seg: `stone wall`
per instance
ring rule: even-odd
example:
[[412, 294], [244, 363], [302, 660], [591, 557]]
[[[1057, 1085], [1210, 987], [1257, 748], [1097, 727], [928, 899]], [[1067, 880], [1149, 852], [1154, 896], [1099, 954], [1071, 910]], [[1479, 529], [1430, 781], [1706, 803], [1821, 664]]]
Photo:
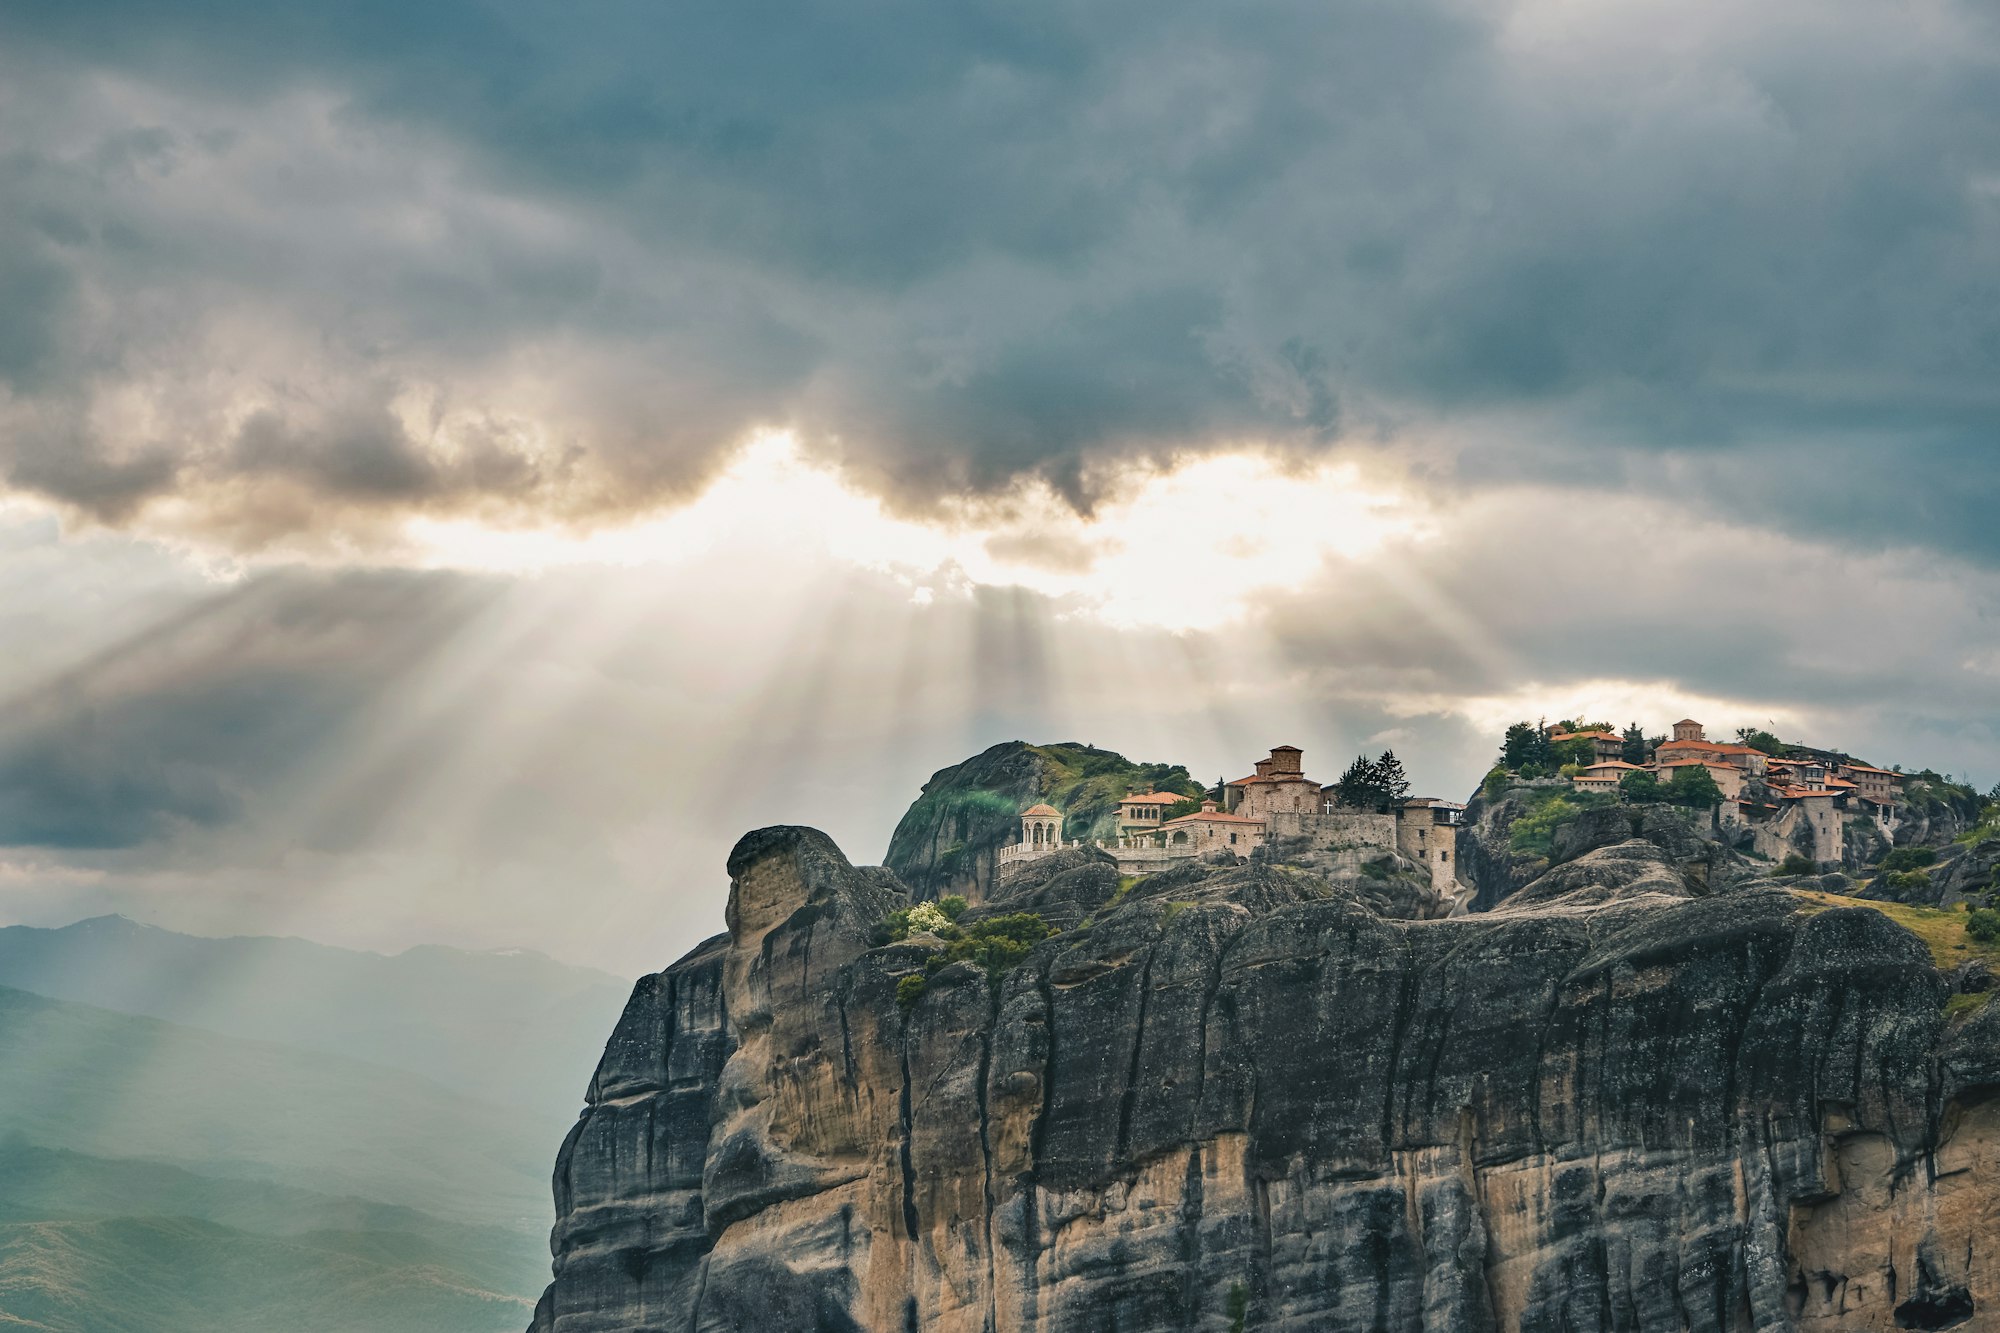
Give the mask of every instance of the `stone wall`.
[[1394, 851], [1397, 847], [1396, 819], [1393, 815], [1360, 811], [1342, 810], [1329, 813], [1300, 813], [1278, 812], [1266, 817], [1267, 830], [1274, 837], [1304, 839], [1313, 849], [1336, 850], [1351, 847], [1378, 847]]

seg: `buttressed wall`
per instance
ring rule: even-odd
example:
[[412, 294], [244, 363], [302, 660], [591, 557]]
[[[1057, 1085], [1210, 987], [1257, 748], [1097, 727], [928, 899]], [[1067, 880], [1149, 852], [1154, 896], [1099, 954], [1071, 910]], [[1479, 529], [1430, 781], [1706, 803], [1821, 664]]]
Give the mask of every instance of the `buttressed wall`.
[[886, 872], [853, 868], [821, 833], [788, 827], [750, 834], [732, 855], [729, 931], [636, 988], [556, 1168], [555, 1279], [535, 1316], [535, 1333], [629, 1330], [1091, 1330], [1261, 1329], [1854, 1330], [1999, 1326], [2000, 1013], [1947, 1023], [1944, 985], [1920, 942], [1866, 908], [1812, 912], [1770, 888], [1700, 897], [1657, 847], [1635, 841], [1591, 851], [1490, 913], [1435, 922], [1389, 919], [1316, 877], [1277, 867], [1184, 867], [1120, 890], [1117, 874], [1081, 852], [1046, 858], [992, 912], [1064, 904], [1095, 919], [1049, 940], [996, 981], [967, 963], [940, 970], [906, 1011], [895, 987], [928, 953], [923, 941], [875, 947], [872, 932], [903, 895]]

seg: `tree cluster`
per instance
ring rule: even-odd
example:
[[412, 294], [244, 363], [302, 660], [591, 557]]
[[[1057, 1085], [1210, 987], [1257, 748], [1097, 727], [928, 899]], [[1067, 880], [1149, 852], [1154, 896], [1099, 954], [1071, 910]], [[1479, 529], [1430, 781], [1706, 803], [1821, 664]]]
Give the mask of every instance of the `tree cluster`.
[[[1595, 761], [1594, 745], [1589, 739], [1576, 739], [1559, 742], [1553, 739], [1557, 732], [1578, 730], [1578, 724], [1565, 720], [1552, 728], [1545, 723], [1519, 722], [1509, 727], [1504, 738], [1499, 762], [1500, 766], [1523, 778], [1531, 779], [1553, 775], [1569, 764], [1586, 765]], [[1583, 730], [1600, 729], [1598, 724], [1589, 724]]]
[[1723, 793], [1711, 773], [1703, 766], [1695, 765], [1677, 770], [1666, 784], [1662, 784], [1652, 772], [1628, 772], [1620, 781], [1620, 793], [1626, 801], [1636, 804], [1665, 803], [1700, 809], [1712, 808], [1723, 800]]
[[1372, 760], [1360, 754], [1334, 785], [1335, 801], [1343, 807], [1380, 810], [1392, 808], [1408, 796], [1411, 786], [1404, 769], [1392, 750], [1385, 750], [1378, 759]]
[[1738, 743], [1773, 757], [1785, 757], [1787, 748], [1776, 735], [1767, 730], [1745, 727], [1737, 730], [1736, 734]]

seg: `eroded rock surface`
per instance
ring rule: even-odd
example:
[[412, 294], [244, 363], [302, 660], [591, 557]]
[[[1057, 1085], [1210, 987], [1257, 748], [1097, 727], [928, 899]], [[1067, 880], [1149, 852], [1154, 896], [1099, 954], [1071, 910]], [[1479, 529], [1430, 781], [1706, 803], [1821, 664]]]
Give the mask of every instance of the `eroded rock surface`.
[[913, 1007], [897, 1004], [897, 979], [922, 969], [925, 943], [872, 944], [880, 917], [905, 898], [886, 872], [852, 868], [822, 834], [781, 828], [749, 835], [731, 858], [730, 930], [636, 988], [556, 1168], [555, 1276], [534, 1331], [937, 1330], [1215, 1330], [1333, 1330], [1851, 1330], [2000, 1326], [2000, 1005], [1949, 1026], [1945, 985], [1921, 943], [1869, 908], [1810, 910], [1775, 888], [1719, 892], [1655, 842], [1628, 836], [1574, 856], [1493, 912], [1447, 920], [1396, 919], [1332, 878], [1280, 866], [1191, 866], [1132, 884], [1081, 854], [1008, 879], [988, 911], [1038, 910], [1065, 929], [996, 980], [967, 963], [937, 971]]

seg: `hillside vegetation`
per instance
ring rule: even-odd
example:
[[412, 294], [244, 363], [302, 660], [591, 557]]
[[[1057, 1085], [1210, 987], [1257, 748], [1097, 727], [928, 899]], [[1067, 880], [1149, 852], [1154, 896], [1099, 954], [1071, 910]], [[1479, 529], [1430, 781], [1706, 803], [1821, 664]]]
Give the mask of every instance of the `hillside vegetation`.
[[521, 1328], [533, 1306], [519, 1297], [472, 1286], [452, 1267], [452, 1254], [416, 1234], [326, 1232], [284, 1237], [260, 1236], [192, 1218], [126, 1218], [0, 1224], [0, 1326], [68, 1333], [453, 1333], [500, 1333]]
[[1092, 839], [1112, 836], [1119, 799], [1130, 792], [1160, 790], [1196, 799], [1203, 789], [1182, 765], [1131, 761], [1111, 751], [1076, 743], [1035, 745], [1013, 740], [934, 774], [896, 827], [884, 861], [921, 899], [957, 892], [983, 897], [990, 883], [996, 849], [1018, 837], [1020, 811], [1041, 801], [1063, 811], [1066, 839]]

